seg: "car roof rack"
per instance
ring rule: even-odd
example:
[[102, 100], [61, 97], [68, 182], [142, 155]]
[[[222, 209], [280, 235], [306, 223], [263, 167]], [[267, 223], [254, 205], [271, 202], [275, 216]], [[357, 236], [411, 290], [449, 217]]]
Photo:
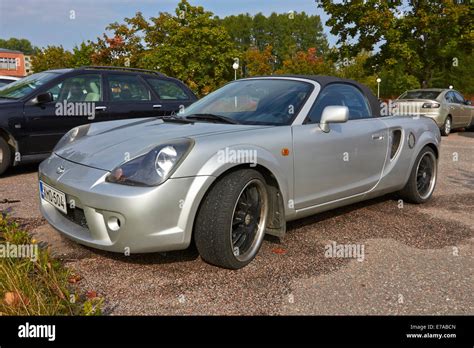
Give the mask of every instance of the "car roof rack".
[[109, 66], [82, 66], [78, 69], [95, 69], [114, 70], [118, 70], [127, 71], [134, 72], [132, 71], [138, 72], [142, 72], [159, 75], [160, 76], [166, 76], [166, 75], [162, 73], [157, 71], [144, 69], [134, 68], [125, 67]]

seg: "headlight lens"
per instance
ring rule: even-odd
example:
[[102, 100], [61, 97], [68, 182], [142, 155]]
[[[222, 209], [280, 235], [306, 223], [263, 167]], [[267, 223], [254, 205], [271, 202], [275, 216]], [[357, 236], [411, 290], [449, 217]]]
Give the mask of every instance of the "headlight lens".
[[89, 130], [90, 126], [90, 124], [86, 124], [88, 125], [83, 125], [72, 129], [64, 135], [56, 145], [53, 151], [54, 152], [64, 147], [85, 136], [86, 136]]
[[106, 178], [107, 182], [115, 183], [134, 186], [156, 186], [161, 184], [169, 178], [173, 172], [190, 151], [194, 143], [191, 139], [183, 139], [178, 141], [158, 146], [154, 148], [146, 154], [131, 160], [114, 169]]

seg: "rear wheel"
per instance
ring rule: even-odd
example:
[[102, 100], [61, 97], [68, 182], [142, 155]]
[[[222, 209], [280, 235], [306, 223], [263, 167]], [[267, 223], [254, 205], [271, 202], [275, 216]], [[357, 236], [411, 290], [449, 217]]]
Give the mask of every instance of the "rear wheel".
[[430, 199], [435, 188], [437, 177], [437, 159], [433, 150], [428, 147], [424, 147], [417, 157], [408, 181], [405, 187], [400, 192], [400, 196], [404, 199], [412, 203], [424, 203]]
[[452, 127], [452, 120], [451, 116], [447, 116], [443, 125], [441, 129], [441, 133], [443, 136], [447, 136], [450, 134]]
[[6, 141], [1, 137], [0, 138], [0, 175], [1, 175], [10, 167], [11, 161], [11, 151], [10, 147]]
[[198, 251], [205, 261], [218, 266], [231, 269], [238, 269], [244, 267], [254, 259], [259, 250], [264, 237], [268, 210], [268, 195], [264, 178], [258, 171], [245, 169], [233, 172], [220, 179], [211, 189], [204, 199], [197, 216], [194, 233], [194, 237]]

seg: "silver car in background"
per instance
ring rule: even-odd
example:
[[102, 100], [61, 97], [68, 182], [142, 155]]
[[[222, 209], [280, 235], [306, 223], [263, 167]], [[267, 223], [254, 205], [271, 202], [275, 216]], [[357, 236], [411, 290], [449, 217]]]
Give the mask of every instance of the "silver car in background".
[[266, 234], [283, 237], [286, 231], [286, 222], [396, 191], [402, 198], [414, 203], [424, 203], [430, 199], [436, 185], [440, 138], [439, 129], [431, 119], [398, 116], [380, 117], [380, 104], [369, 89], [355, 81], [323, 76], [273, 76], [243, 79], [228, 84], [188, 107], [182, 115], [95, 123], [73, 129], [59, 142], [51, 156], [39, 166], [39, 179], [42, 215], [60, 232], [79, 243], [100, 249], [124, 253], [152, 252], [185, 249], [194, 240], [201, 257], [209, 263], [231, 269], [242, 268], [254, 259]]
[[395, 108], [394, 113], [401, 115], [421, 115], [432, 118], [436, 123], [440, 129], [442, 135], [447, 136], [453, 129], [466, 128], [474, 124], [474, 109], [470, 101], [466, 100], [458, 91], [451, 89], [440, 89], [432, 88], [430, 89], [422, 89], [410, 90], [403, 93], [394, 103]]

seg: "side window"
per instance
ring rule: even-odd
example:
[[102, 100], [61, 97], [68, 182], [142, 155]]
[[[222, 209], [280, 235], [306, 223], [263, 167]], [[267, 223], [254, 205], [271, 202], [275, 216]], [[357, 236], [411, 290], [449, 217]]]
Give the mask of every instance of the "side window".
[[162, 80], [154, 78], [147, 78], [147, 80], [150, 84], [154, 90], [162, 100], [187, 100], [190, 98], [185, 91], [176, 83], [172, 81], [166, 80]]
[[371, 117], [370, 108], [366, 99], [362, 92], [354, 86], [346, 84], [336, 83], [327, 86], [321, 91], [309, 114], [309, 123], [319, 123], [321, 118], [322, 113], [326, 106], [335, 106], [333, 105], [347, 106], [349, 109], [349, 120], [369, 118]]
[[464, 104], [465, 99], [457, 92], [452, 92], [454, 96], [454, 102], [461, 104]]
[[94, 102], [103, 100], [102, 95], [101, 78], [100, 74], [89, 74], [85, 75], [81, 75], [70, 77], [65, 79], [48, 90], [52, 94], [54, 102]]
[[151, 99], [150, 91], [148, 89], [140, 80], [137, 76], [131, 75], [109, 74], [108, 77], [108, 85], [110, 96], [111, 101], [150, 101]]
[[448, 92], [445, 94], [445, 98], [448, 103], [453, 103], [455, 102], [453, 97], [453, 93], [452, 92]]

